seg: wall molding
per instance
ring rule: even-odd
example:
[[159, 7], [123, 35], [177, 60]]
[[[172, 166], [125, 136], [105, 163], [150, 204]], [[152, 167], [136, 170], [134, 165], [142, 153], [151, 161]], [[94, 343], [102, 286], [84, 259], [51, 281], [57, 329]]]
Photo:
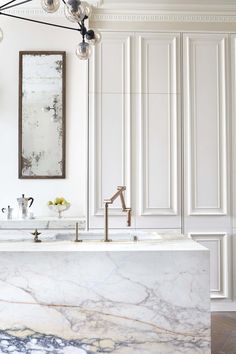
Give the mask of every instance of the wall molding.
[[[138, 22], [146, 22], [157, 23], [170, 22], [183, 23], [181, 22], [190, 23], [236, 23], [236, 5], [225, 6], [221, 5], [217, 6], [204, 6], [199, 5], [198, 7], [184, 4], [180, 4], [177, 6], [165, 5], [150, 6], [147, 10], [147, 7], [137, 6], [135, 9], [129, 6], [115, 4], [114, 6], [109, 5], [104, 5], [102, 1], [90, 0], [89, 2], [94, 8], [91, 18], [92, 22]], [[64, 10], [62, 5], [55, 14], [47, 14], [41, 7], [31, 6], [25, 6], [23, 5], [9, 10], [5, 12], [13, 15], [43, 17], [54, 18], [60, 17], [64, 18]]]
[[204, 242], [212, 242], [217, 244], [218, 256], [218, 268], [219, 266], [218, 281], [219, 287], [216, 289], [211, 289], [211, 299], [228, 299], [230, 294], [230, 275], [229, 271], [230, 263], [230, 256], [229, 252], [230, 246], [230, 236], [225, 233], [214, 232], [216, 233], [211, 232], [207, 233], [205, 232], [201, 233], [197, 232], [190, 232], [188, 235], [198, 242], [204, 246]]
[[103, 12], [98, 10], [94, 12], [91, 18], [91, 21], [96, 22], [152, 22], [156, 23], [169, 22], [204, 23], [236, 23], [236, 11], [230, 14], [220, 15], [222, 14], [217, 14], [191, 13], [167, 13], [149, 13], [145, 14], [132, 12], [132, 13], [125, 12], [121, 14], [119, 11], [109, 12], [105, 11]]
[[[226, 52], [227, 44], [227, 35], [215, 34], [210, 37], [203, 34], [191, 35], [186, 34], [184, 37], [184, 49], [185, 71], [184, 80], [186, 99], [184, 111], [186, 130], [186, 162], [187, 170], [188, 200], [187, 204], [188, 210], [188, 215], [226, 215], [228, 204], [228, 190], [226, 170], [227, 170], [227, 113], [226, 84], [227, 80], [226, 75], [227, 56]], [[196, 85], [196, 53], [198, 45], [208, 45], [209, 42], [215, 46], [217, 67], [217, 100], [216, 104], [217, 108], [217, 119], [215, 123], [216, 128], [217, 150], [217, 168], [216, 177], [217, 191], [215, 204], [205, 205], [199, 202], [199, 194], [202, 187], [199, 182], [198, 177], [198, 162], [199, 156], [197, 149], [199, 145], [197, 132], [198, 120], [196, 102], [197, 98]]]
[[[149, 140], [150, 126], [149, 95], [145, 94], [139, 95], [140, 127], [140, 140], [141, 144], [140, 149], [140, 208], [140, 215], [158, 216], [163, 215], [178, 215], [179, 197], [178, 189], [179, 183], [179, 138], [178, 134], [179, 120], [179, 43], [180, 38], [178, 34], [147, 34], [141, 33], [138, 38], [139, 54], [139, 84], [139, 92], [146, 93], [150, 93], [149, 81], [148, 77], [149, 65], [150, 46], [161, 46], [165, 45], [168, 52], [168, 74], [166, 79], [168, 88], [166, 94], [161, 93], [162, 100], [167, 99], [168, 103], [167, 116], [168, 142], [166, 148], [168, 152], [168, 171], [163, 170], [162, 173], [167, 172], [166, 179], [168, 182], [168, 196], [163, 205], [150, 205], [150, 196], [153, 192], [150, 188], [150, 162]], [[155, 93], [154, 96], [158, 100], [159, 95]], [[155, 165], [155, 160], [151, 162]]]
[[[94, 48], [94, 54], [91, 59], [90, 74], [90, 116], [92, 135], [90, 139], [92, 143], [90, 155], [91, 165], [90, 171], [92, 171], [90, 176], [91, 194], [91, 217], [103, 217], [104, 213], [104, 209], [103, 198], [109, 196], [104, 196], [102, 188], [104, 175], [102, 168], [103, 157], [102, 152], [103, 130], [102, 112], [103, 102], [103, 97], [109, 93], [103, 91], [103, 87], [102, 76], [103, 72], [102, 65], [102, 51], [104, 45], [115, 44], [120, 46], [120, 50], [122, 54], [122, 65], [123, 69], [121, 81], [122, 81], [122, 92], [118, 93], [122, 96], [122, 116], [121, 120], [122, 132], [122, 139], [120, 148], [122, 156], [121, 177], [122, 182], [119, 184], [127, 186], [126, 197], [127, 206], [131, 204], [131, 140], [130, 136], [131, 132], [131, 120], [130, 97], [125, 92], [130, 92], [131, 64], [131, 39], [130, 35], [117, 33], [119, 34], [107, 34], [103, 36], [103, 41], [99, 47]], [[109, 215], [121, 216], [121, 210], [120, 205], [114, 206], [110, 207]]]
[[[35, 6], [27, 4], [28, 5], [19, 5], [19, 7], [15, 7], [11, 9], [4, 11], [6, 13], [18, 16], [32, 16], [39, 17], [56, 18], [60, 17], [65, 18], [64, 11], [64, 7], [62, 3], [60, 7], [55, 13], [50, 14], [43, 10], [41, 6]], [[98, 0], [88, 0], [89, 4], [93, 6], [95, 8], [99, 6], [102, 2]], [[73, 25], [72, 23], [68, 21], [68, 23], [70, 23]], [[7, 0], [4, 1], [7, 2]]]

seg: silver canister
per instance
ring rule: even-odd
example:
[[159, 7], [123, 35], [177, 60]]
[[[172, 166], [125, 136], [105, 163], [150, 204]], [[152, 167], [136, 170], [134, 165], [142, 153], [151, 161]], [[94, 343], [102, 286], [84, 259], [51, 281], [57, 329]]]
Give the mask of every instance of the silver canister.
[[7, 216], [7, 220], [11, 220], [12, 219], [13, 209], [13, 207], [12, 209], [9, 205], [7, 208], [3, 208], [1, 209], [2, 213], [6, 214]]

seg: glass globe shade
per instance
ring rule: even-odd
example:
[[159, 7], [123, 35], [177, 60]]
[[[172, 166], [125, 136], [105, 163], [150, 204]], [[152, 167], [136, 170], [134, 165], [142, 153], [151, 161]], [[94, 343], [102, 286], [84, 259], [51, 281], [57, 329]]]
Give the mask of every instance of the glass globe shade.
[[85, 15], [84, 14], [82, 11], [83, 10], [79, 7], [77, 11], [76, 12], [72, 11], [70, 7], [67, 6], [69, 5], [65, 5], [64, 10], [65, 17], [71, 22], [77, 22], [75, 23], [81, 22]]
[[89, 44], [94, 45], [98, 44], [101, 40], [101, 36], [100, 32], [93, 30], [94, 34], [94, 38], [91, 39], [87, 38], [87, 39], [89, 43]]
[[41, 0], [41, 5], [44, 10], [49, 13], [53, 13], [57, 11], [59, 9], [60, 5], [60, 0]]
[[66, 3], [66, 4], [71, 11], [76, 12], [77, 12], [80, 5], [81, 5], [81, 1], [79, 0], [67, 0]]
[[83, 60], [87, 60], [91, 55], [92, 52], [91, 47], [88, 43], [84, 42], [83, 42], [79, 43], [79, 44], [76, 49], [76, 55], [77, 55], [79, 59]]
[[81, 5], [81, 1], [79, 0], [68, 0], [65, 5], [65, 10], [64, 8], [66, 18], [70, 21], [73, 22], [80, 22], [84, 19], [85, 15], [84, 9]]
[[1, 28], [0, 29], [0, 43], [3, 39], [3, 32]]
[[83, 1], [82, 0], [80, 7], [82, 8], [85, 15], [86, 16], [89, 18], [90, 17], [92, 12], [92, 8], [87, 2]]

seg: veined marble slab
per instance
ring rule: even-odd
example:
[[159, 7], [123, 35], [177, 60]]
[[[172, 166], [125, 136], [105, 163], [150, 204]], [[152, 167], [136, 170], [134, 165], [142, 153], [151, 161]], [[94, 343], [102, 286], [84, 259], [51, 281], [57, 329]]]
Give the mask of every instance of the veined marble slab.
[[168, 354], [189, 353], [210, 354], [210, 308], [209, 285], [209, 251], [189, 238], [185, 240], [151, 241], [133, 243], [129, 242], [117, 242], [106, 244], [99, 242], [92, 242], [78, 244], [67, 241], [36, 244], [25, 242], [26, 249], [21, 248], [21, 242], [0, 243], [0, 350], [4, 353], [72, 353], [85, 354], [102, 353], [125, 354]]
[[84, 229], [86, 225], [86, 221], [85, 218], [61, 218], [61, 219], [53, 217], [52, 218], [48, 217], [46, 218], [24, 219], [25, 220], [18, 219], [6, 220], [0, 219], [0, 229], [12, 229], [16, 230], [23, 229], [36, 229], [34, 228], [43, 229], [75, 229], [75, 226], [77, 222], [79, 223], [79, 227], [80, 229]]

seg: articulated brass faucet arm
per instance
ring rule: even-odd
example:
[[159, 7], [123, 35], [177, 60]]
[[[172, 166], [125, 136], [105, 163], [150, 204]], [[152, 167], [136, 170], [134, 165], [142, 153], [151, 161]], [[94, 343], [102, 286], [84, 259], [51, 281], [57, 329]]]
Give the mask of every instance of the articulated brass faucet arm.
[[123, 193], [121, 191], [120, 196], [121, 202], [123, 211], [127, 211], [126, 205], [125, 202]]
[[[117, 188], [117, 192], [109, 199], [104, 199], [104, 203], [110, 204], [114, 204], [112, 203], [120, 196], [123, 210], [125, 206], [124, 200], [123, 193], [124, 190], [125, 192], [126, 188], [125, 186], [118, 186]], [[123, 203], [122, 201], [123, 198]]]
[[109, 242], [110, 241], [108, 237], [108, 206], [114, 202], [119, 196], [120, 198], [122, 207], [122, 211], [125, 212], [127, 212], [127, 226], [131, 226], [131, 208], [127, 208], [126, 205], [123, 193], [126, 189], [126, 187], [124, 186], [118, 186], [117, 188], [117, 192], [109, 199], [104, 199], [105, 209], [105, 217], [104, 240], [105, 242]]

